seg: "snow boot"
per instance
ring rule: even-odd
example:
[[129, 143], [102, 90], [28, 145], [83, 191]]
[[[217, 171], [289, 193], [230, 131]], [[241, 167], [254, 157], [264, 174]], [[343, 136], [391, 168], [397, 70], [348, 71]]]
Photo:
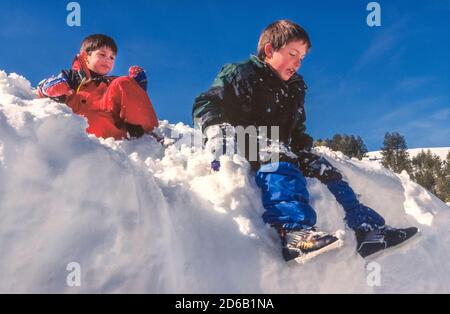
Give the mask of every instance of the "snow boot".
[[318, 255], [340, 247], [343, 245], [343, 241], [339, 239], [336, 235], [318, 231], [315, 227], [309, 229], [291, 230], [279, 229], [279, 234], [282, 241], [283, 248], [282, 249], [283, 258], [287, 261], [295, 260], [298, 263], [302, 264], [314, 257]]
[[375, 253], [380, 251], [400, 244], [404, 242], [412, 237], [418, 232], [418, 228], [412, 227], [401, 229], [393, 228], [389, 226], [385, 226], [376, 228], [373, 228], [365, 226], [357, 229], [356, 231], [357, 249], [358, 253], [364, 258]]

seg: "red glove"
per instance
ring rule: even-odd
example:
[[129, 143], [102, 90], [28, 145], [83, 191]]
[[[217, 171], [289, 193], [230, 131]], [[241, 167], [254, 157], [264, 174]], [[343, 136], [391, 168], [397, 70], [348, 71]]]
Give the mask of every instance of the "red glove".
[[146, 92], [147, 89], [147, 77], [144, 69], [139, 66], [133, 66], [129, 68], [129, 77], [133, 78]]
[[63, 72], [58, 75], [59, 76], [54, 76], [48, 79], [41, 81], [38, 85], [37, 92], [39, 97], [44, 98], [44, 97], [57, 98], [65, 95], [67, 96], [73, 93], [73, 91], [69, 85], [67, 75]]
[[129, 69], [129, 76], [133, 78], [137, 77], [140, 74], [138, 73], [144, 72], [144, 69], [142, 67], [138, 66], [131, 66]]

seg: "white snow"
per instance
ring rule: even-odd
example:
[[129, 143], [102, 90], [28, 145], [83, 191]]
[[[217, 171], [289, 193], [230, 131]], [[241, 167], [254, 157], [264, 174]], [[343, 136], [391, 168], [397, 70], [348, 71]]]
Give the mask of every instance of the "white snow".
[[[428, 148], [417, 148], [409, 149], [407, 150], [409, 154], [410, 158], [412, 158], [416, 156], [423, 151], [427, 152], [430, 149], [431, 153], [437, 155], [442, 161], [446, 160], [447, 156], [450, 151], [450, 147], [430, 147]], [[376, 159], [378, 160], [382, 158], [382, 156], [381, 151], [373, 151], [367, 153], [367, 158], [372, 159]]]
[[[60, 292], [65, 293], [96, 292], [211, 293], [301, 293], [324, 292], [348, 293], [423, 292], [450, 292], [450, 208], [404, 175], [397, 175], [370, 161], [357, 161], [323, 148], [317, 150], [338, 167], [364, 203], [380, 212], [391, 225], [400, 227], [414, 225], [420, 227], [422, 234], [409, 244], [369, 261], [357, 256], [353, 232], [347, 229], [344, 247], [337, 251], [323, 255], [305, 265], [288, 265], [281, 258], [279, 241], [275, 232], [263, 223], [261, 217], [263, 211], [259, 192], [247, 163], [240, 158], [223, 157], [221, 172], [210, 171], [209, 156], [196, 145], [192, 147], [185, 141], [197, 132], [181, 123], [174, 125], [162, 120], [159, 129], [168, 142], [184, 137], [164, 150], [151, 136], [132, 141], [99, 140], [84, 133], [86, 124], [83, 118], [72, 114], [66, 106], [49, 100], [35, 99], [29, 82], [21, 76], [0, 72], [0, 292]], [[343, 210], [325, 186], [315, 179], [307, 179], [312, 205], [318, 211], [318, 227], [327, 231], [344, 229]], [[81, 285], [72, 287], [66, 283], [74, 275], [68, 265], [74, 261], [80, 266]], [[374, 268], [370, 262], [378, 262], [380, 286], [371, 284]]]

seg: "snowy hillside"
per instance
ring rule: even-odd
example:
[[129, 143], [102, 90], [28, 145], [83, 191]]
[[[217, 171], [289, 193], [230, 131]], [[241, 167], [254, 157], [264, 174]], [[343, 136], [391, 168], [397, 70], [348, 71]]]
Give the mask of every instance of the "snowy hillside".
[[[161, 121], [160, 130], [169, 140], [184, 137], [164, 150], [152, 137], [120, 142], [98, 140], [85, 134], [86, 122], [80, 117], [74, 116], [67, 107], [49, 100], [35, 99], [29, 83], [22, 77], [0, 71], [0, 292], [140, 292], [163, 293], [301, 293], [324, 292], [350, 293], [411, 292], [450, 292], [450, 208], [404, 175], [396, 175], [369, 161], [356, 161], [325, 149], [319, 151], [341, 170], [363, 202], [381, 212], [390, 224], [399, 227], [413, 225], [420, 227], [422, 233], [411, 243], [373, 260], [379, 265], [381, 285], [368, 285], [368, 276], [372, 274], [373, 265], [356, 255], [354, 234], [347, 229], [344, 247], [338, 251], [323, 255], [307, 265], [287, 265], [281, 258], [279, 241], [274, 231], [262, 223], [260, 193], [245, 161], [223, 158], [221, 172], [215, 173], [209, 170], [208, 156], [198, 147], [184, 145], [195, 130], [181, 124], [173, 125]], [[315, 179], [307, 179], [313, 207], [317, 209], [319, 228], [326, 230], [345, 229], [342, 210], [326, 187]], [[79, 263], [81, 272], [81, 286], [69, 287], [66, 282], [69, 272], [66, 268], [70, 262]]]
[[[447, 156], [450, 151], [450, 147], [434, 147], [430, 148], [420, 148], [408, 149], [409, 156], [412, 158], [416, 156], [423, 151], [427, 152], [429, 150], [434, 154], [438, 156], [442, 161], [446, 160]], [[382, 157], [381, 151], [375, 151], [367, 153], [368, 158], [371, 159], [381, 159]]]

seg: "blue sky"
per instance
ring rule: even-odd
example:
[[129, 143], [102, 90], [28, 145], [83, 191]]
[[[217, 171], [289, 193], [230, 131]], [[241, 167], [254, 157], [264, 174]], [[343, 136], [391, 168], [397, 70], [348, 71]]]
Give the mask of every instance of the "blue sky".
[[68, 67], [83, 38], [92, 33], [104, 33], [113, 37], [120, 48], [113, 75], [125, 74], [130, 65], [139, 64], [148, 71], [150, 95], [160, 119], [191, 124], [191, 104], [197, 95], [207, 89], [223, 64], [247, 59], [255, 51], [260, 32], [272, 21], [283, 18], [294, 20], [307, 30], [312, 40], [313, 48], [300, 69], [309, 87], [306, 103], [308, 132], [315, 138], [328, 138], [337, 133], [361, 135], [370, 151], [381, 148], [385, 132], [397, 131], [405, 136], [409, 147], [450, 146], [450, 0], [412, 1], [377, 1], [381, 6], [381, 27], [369, 27], [366, 23], [368, 1], [355, 0], [335, 1], [265, 1], [225, 0], [105, 1], [77, 1], [81, 6], [81, 27], [69, 27], [66, 23], [68, 1], [56, 0], [52, 1], [2, 0], [0, 4], [0, 69], [21, 74], [36, 85], [41, 79]]

